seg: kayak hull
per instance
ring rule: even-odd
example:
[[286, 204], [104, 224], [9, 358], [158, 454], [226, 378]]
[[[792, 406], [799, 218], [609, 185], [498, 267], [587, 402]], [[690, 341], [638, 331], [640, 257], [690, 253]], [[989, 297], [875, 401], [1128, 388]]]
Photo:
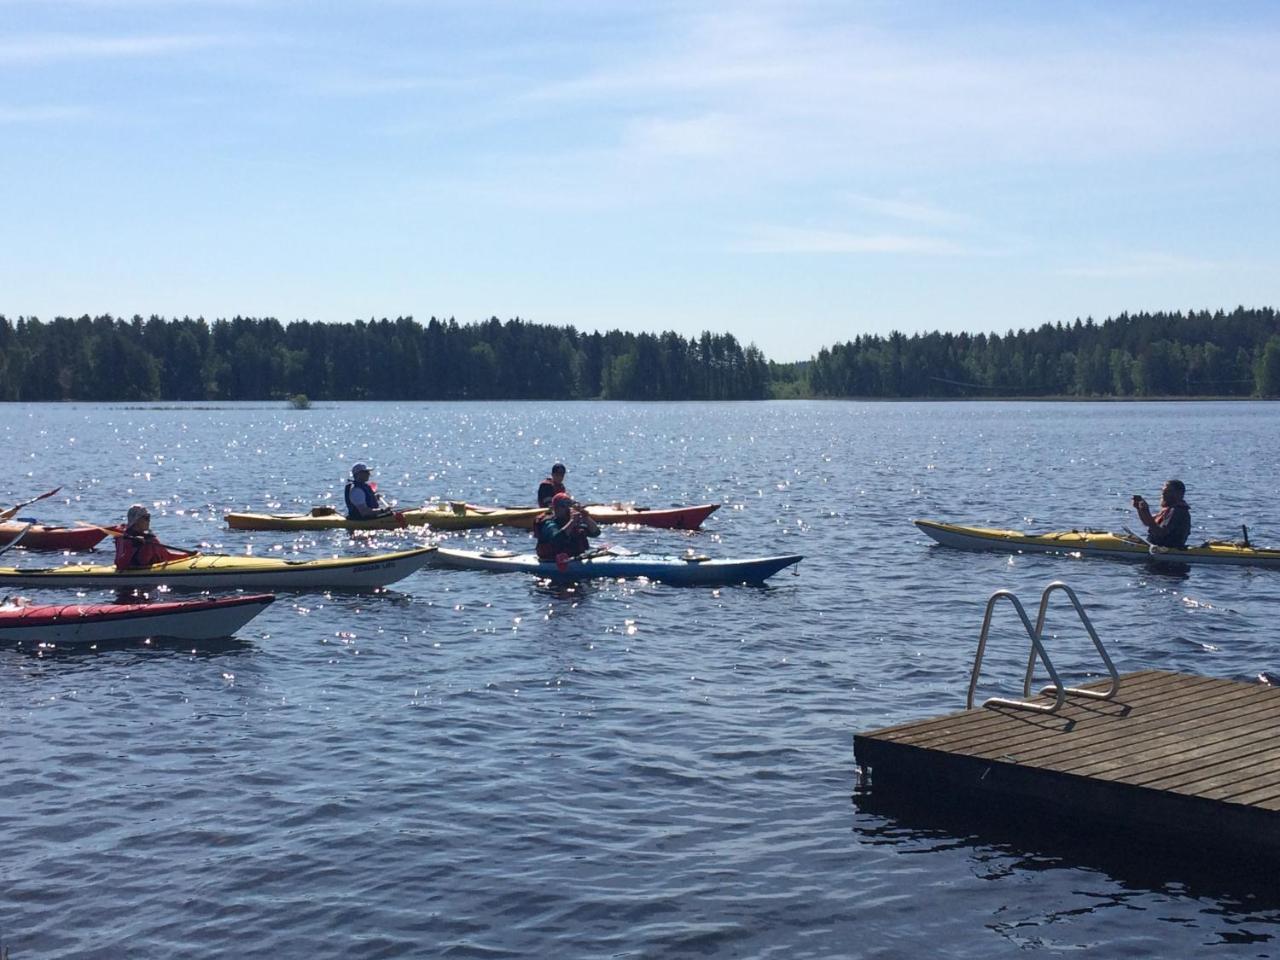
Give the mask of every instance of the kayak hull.
[[55, 568], [27, 569], [0, 566], [0, 585], [34, 588], [147, 588], [163, 585], [179, 589], [271, 589], [292, 590], [323, 589], [356, 590], [383, 587], [407, 577], [428, 563], [435, 547], [361, 557], [298, 561], [240, 556], [200, 555], [140, 569], [118, 570], [113, 566], [70, 565]]
[[141, 638], [162, 637], [186, 640], [205, 640], [230, 637], [275, 601], [273, 595], [242, 596], [193, 601], [144, 604], [37, 605], [9, 609], [0, 607], [0, 641], [74, 645]]
[[941, 545], [958, 549], [1053, 553], [1142, 561], [1154, 560], [1162, 562], [1259, 566], [1280, 568], [1280, 550], [1267, 549], [1226, 542], [1212, 542], [1184, 549], [1154, 547], [1137, 538], [1115, 533], [1077, 530], [1032, 534], [1017, 531], [947, 524], [917, 519], [914, 525]]
[[9, 521], [0, 523], [0, 547], [4, 547], [21, 534], [21, 539], [15, 548], [45, 551], [79, 551], [93, 549], [107, 534], [107, 529], [91, 527], [58, 527]]
[[572, 581], [596, 578], [644, 578], [678, 584], [759, 583], [788, 567], [800, 562], [802, 556], [792, 555], [736, 560], [699, 558], [687, 560], [678, 556], [658, 556], [646, 555], [622, 556], [608, 553], [570, 560], [562, 571], [554, 562], [539, 560], [535, 554], [515, 554], [508, 551], [478, 552], [440, 548], [432, 560], [433, 565], [457, 569], [526, 573], [554, 581]]
[[367, 520], [349, 520], [342, 513], [308, 514], [227, 513], [224, 519], [231, 529], [258, 531], [286, 531], [342, 529], [351, 531], [396, 529], [411, 526], [423, 526], [438, 530], [460, 530], [515, 524], [527, 518], [529, 527], [542, 511], [536, 508], [488, 508], [466, 505], [442, 504], [436, 507], [406, 510], [390, 516]]
[[[612, 505], [585, 505], [585, 511], [599, 524], [627, 524], [666, 529], [697, 530], [707, 518], [719, 508], [720, 504], [704, 504], [674, 508], [654, 508]], [[529, 529], [533, 527], [537, 519], [544, 511], [536, 511], [532, 516], [513, 519], [508, 525]]]

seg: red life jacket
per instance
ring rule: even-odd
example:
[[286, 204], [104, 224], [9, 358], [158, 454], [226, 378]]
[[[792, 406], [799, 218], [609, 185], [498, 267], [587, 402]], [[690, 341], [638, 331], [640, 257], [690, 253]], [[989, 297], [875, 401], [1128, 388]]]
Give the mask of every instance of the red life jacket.
[[117, 537], [115, 543], [115, 566], [121, 570], [147, 567], [183, 558], [187, 554], [172, 552], [161, 544], [152, 532], [144, 534], [124, 534]]
[[558, 482], [549, 476], [539, 484], [537, 495], [537, 506], [550, 507], [551, 500], [557, 493], [566, 492], [566, 488], [563, 482]]
[[554, 514], [549, 514], [535, 522], [534, 535], [538, 537], [536, 553], [540, 560], [557, 560], [559, 555], [563, 553], [571, 557], [577, 556], [590, 549], [589, 539], [585, 531], [580, 528], [567, 535], [563, 535], [558, 528], [555, 533], [548, 534], [546, 525], [554, 523]]

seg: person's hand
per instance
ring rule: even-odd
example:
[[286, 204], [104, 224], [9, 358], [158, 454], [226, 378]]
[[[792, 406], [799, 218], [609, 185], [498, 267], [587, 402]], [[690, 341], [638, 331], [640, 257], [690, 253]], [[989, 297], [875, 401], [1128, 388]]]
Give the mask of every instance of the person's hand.
[[1145, 503], [1144, 498], [1140, 495], [1135, 494], [1132, 498], [1132, 505], [1136, 508], [1140, 506]]

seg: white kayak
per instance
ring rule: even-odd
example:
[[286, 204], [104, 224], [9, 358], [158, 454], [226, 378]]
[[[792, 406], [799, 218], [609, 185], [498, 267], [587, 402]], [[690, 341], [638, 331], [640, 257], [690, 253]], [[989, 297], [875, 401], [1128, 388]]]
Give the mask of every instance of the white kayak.
[[425, 565], [436, 548], [427, 547], [407, 551], [366, 556], [307, 560], [288, 560], [260, 557], [199, 554], [170, 562], [136, 569], [118, 570], [113, 566], [76, 564], [42, 569], [0, 567], [0, 584], [30, 588], [144, 588], [162, 585], [185, 589], [367, 589], [385, 586], [405, 578]]
[[605, 549], [593, 551], [568, 561], [562, 568], [553, 561], [540, 560], [535, 554], [519, 554], [504, 550], [476, 552], [439, 548], [431, 563], [441, 567], [499, 572], [521, 572], [556, 581], [570, 581], [594, 578], [645, 578], [676, 584], [705, 584], [758, 583], [801, 561], [801, 555], [791, 555], [746, 559], [713, 559], [703, 556], [670, 556], [617, 553]]
[[259, 594], [200, 600], [152, 603], [0, 606], [0, 641], [72, 645], [141, 638], [172, 638], [184, 640], [204, 640], [229, 637], [255, 617], [274, 601], [274, 596]]

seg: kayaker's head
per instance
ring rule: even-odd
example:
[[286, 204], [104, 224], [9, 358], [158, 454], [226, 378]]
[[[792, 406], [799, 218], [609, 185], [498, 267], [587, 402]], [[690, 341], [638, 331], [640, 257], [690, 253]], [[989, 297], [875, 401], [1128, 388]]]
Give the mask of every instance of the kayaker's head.
[[1184, 500], [1186, 490], [1185, 485], [1182, 481], [1175, 479], [1171, 479], [1164, 484], [1161, 494], [1161, 502], [1162, 506], [1170, 506], [1178, 504]]
[[353, 479], [357, 482], [365, 482], [369, 479], [371, 472], [367, 464], [359, 462], [352, 466], [351, 472]]
[[565, 465], [562, 463], [555, 463], [551, 469], [551, 477], [557, 482], [562, 482], [567, 471]]
[[134, 504], [127, 510], [126, 533], [138, 533], [145, 532], [149, 529], [150, 514], [146, 506], [142, 504]]
[[553, 498], [551, 504], [554, 513], [557, 519], [566, 519], [569, 515], [574, 504], [572, 497], [566, 493], [563, 492], [555, 494]]

